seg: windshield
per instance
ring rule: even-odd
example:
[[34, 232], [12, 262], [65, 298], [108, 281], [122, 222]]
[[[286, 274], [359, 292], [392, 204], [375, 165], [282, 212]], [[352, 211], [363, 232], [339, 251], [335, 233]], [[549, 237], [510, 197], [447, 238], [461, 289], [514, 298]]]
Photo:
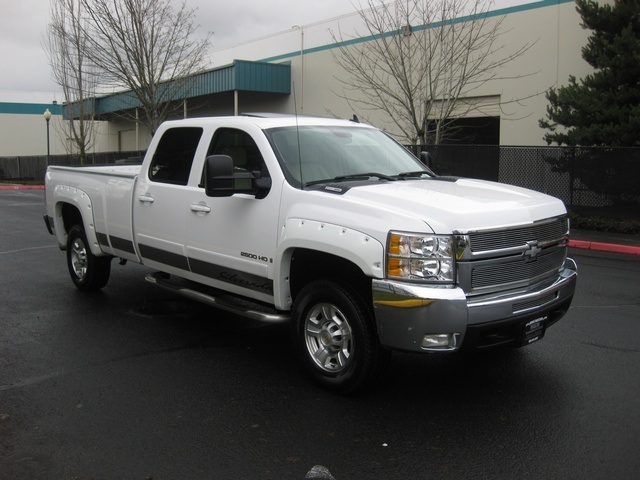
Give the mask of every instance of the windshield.
[[350, 179], [377, 180], [393, 180], [406, 177], [408, 173], [418, 176], [431, 174], [426, 167], [407, 150], [380, 130], [355, 126], [315, 126], [285, 127], [266, 130], [267, 135], [290, 182], [297, 186]]

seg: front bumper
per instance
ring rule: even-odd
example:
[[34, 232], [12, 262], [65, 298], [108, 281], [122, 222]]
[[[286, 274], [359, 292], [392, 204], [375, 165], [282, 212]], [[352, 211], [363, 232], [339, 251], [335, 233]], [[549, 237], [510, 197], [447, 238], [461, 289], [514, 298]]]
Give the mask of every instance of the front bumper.
[[[375, 316], [380, 343], [385, 347], [407, 351], [445, 351], [466, 350], [504, 345], [519, 345], [523, 343], [523, 332], [526, 324], [540, 320], [541, 330], [535, 339], [542, 337], [546, 328], [559, 320], [568, 310], [575, 290], [577, 270], [574, 260], [568, 259], [556, 277], [523, 289], [478, 297], [468, 298], [459, 287], [443, 287], [418, 285], [386, 280], [373, 280], [373, 300]], [[433, 348], [424, 345], [425, 336], [449, 334], [454, 341], [448, 345]]]

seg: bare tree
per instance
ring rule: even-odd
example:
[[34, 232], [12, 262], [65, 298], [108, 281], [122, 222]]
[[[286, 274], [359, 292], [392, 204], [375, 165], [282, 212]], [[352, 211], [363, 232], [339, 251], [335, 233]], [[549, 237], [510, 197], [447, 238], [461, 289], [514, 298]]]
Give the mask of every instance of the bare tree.
[[333, 39], [338, 47], [334, 59], [346, 73], [346, 77], [341, 79], [344, 90], [339, 95], [347, 100], [355, 111], [382, 111], [391, 118], [405, 139], [414, 144], [439, 144], [456, 118], [464, 117], [478, 107], [473, 92], [490, 80], [499, 78], [500, 68], [526, 51], [531, 45], [522, 45], [509, 52], [498, 42], [503, 18], [490, 18], [488, 12], [492, 4], [491, 0], [402, 0], [388, 4], [373, 0], [367, 0], [367, 6], [358, 9], [365, 30], [350, 36], [332, 31]]
[[128, 89], [131, 93], [130, 109], [132, 118], [136, 118], [138, 105], [145, 114], [139, 121], [153, 134], [161, 122], [182, 106], [175, 101], [186, 97], [194, 80], [193, 75], [202, 70], [205, 55], [209, 44], [210, 34], [197, 40], [194, 34], [198, 27], [194, 22], [195, 10], [187, 8], [184, 0], [176, 10], [172, 6], [175, 2], [168, 0], [80, 0], [90, 20], [84, 33], [88, 41], [86, 53], [99, 68], [103, 85], [113, 89]]
[[67, 120], [65, 124], [63, 135], [71, 140], [70, 148], [68, 153], [78, 153], [81, 163], [85, 163], [87, 152], [93, 147], [95, 140], [94, 104], [91, 100], [96, 94], [96, 79], [92, 65], [86, 54], [87, 39], [84, 35], [84, 27], [85, 19], [82, 14], [81, 0], [51, 0], [50, 9], [51, 16], [43, 46], [48, 54], [54, 80], [62, 89]]

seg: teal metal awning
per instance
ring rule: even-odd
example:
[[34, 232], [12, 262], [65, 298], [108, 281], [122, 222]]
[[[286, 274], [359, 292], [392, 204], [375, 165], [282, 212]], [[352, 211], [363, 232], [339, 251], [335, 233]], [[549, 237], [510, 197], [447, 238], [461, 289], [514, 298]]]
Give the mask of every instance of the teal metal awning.
[[[272, 63], [235, 60], [232, 64], [212, 69], [190, 77], [187, 87], [182, 88], [181, 94], [173, 95], [170, 101], [180, 101], [186, 99], [221, 93], [238, 91], [268, 93], [283, 94], [287, 95], [291, 93], [291, 67], [289, 63]], [[95, 103], [94, 112], [98, 115], [113, 113], [123, 110], [141, 107], [141, 103], [130, 90], [92, 99]]]
[[34, 115], [43, 115], [46, 109], [49, 109], [52, 115], [61, 115], [63, 112], [62, 105], [55, 103], [35, 103], [35, 104], [19, 102], [0, 102], [0, 114], [11, 114]]

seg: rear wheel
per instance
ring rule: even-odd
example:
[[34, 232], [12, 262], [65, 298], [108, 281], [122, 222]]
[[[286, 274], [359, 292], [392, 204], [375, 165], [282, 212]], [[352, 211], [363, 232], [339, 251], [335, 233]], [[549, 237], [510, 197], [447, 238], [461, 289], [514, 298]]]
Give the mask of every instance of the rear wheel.
[[69, 230], [67, 242], [67, 263], [69, 272], [72, 279], [77, 288], [83, 291], [94, 291], [102, 288], [107, 284], [110, 274], [111, 256], [98, 257], [91, 252], [83, 226], [75, 225]]
[[383, 364], [387, 354], [379, 345], [372, 319], [371, 309], [361, 295], [349, 285], [327, 280], [319, 280], [310, 283], [302, 289], [297, 297], [293, 307], [292, 335], [295, 346], [306, 370], [314, 380], [324, 388], [343, 393], [355, 392], [370, 382]]

